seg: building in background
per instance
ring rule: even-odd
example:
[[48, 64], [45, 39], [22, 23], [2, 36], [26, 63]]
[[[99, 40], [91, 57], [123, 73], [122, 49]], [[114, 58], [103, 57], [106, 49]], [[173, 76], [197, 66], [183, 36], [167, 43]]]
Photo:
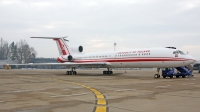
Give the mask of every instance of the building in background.
[[[19, 66], [11, 66], [12, 69], [63, 69], [63, 67], [59, 65], [39, 65], [35, 66], [31, 65], [21, 65]], [[57, 58], [32, 58], [28, 59], [27, 63], [58, 63], [56, 59]], [[8, 64], [17, 64], [16, 62], [12, 61], [3, 61], [2, 63], [2, 67], [3, 69], [3, 65]]]
[[17, 64], [17, 62], [10, 60], [0, 60], [0, 69], [3, 69], [3, 66], [7, 64]]

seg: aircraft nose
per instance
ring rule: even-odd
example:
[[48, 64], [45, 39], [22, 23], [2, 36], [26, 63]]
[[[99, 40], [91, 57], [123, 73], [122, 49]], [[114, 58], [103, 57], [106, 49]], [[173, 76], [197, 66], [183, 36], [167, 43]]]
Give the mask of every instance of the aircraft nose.
[[194, 57], [190, 56], [189, 57], [189, 58], [193, 63], [197, 61], [196, 60]]

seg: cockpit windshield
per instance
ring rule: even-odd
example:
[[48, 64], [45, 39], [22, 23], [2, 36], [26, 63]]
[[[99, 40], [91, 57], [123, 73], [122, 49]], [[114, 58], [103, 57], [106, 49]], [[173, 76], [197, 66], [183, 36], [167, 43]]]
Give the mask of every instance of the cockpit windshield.
[[185, 55], [186, 55], [183, 51], [179, 51], [180, 54]]
[[173, 52], [173, 54], [177, 54], [186, 55], [183, 51], [177, 50]]

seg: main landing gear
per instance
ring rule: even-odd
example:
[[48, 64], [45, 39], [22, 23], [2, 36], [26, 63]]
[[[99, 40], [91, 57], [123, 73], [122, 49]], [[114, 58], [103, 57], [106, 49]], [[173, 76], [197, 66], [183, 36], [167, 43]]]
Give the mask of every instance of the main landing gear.
[[112, 69], [111, 72], [109, 68], [108, 69], [107, 67], [108, 71], [103, 71], [103, 74], [113, 74], [113, 73]]
[[72, 66], [71, 71], [67, 71], [66, 74], [67, 75], [76, 75], [78, 73], [75, 71], [75, 67], [73, 67]]
[[154, 78], [157, 78], [155, 79], [160, 78], [160, 73], [159, 75], [160, 68], [157, 68], [157, 74], [154, 75]]

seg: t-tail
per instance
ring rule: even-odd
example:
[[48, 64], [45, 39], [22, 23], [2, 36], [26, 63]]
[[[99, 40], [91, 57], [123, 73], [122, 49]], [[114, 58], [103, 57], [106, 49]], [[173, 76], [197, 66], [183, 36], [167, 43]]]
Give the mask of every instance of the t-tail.
[[30, 37], [33, 38], [46, 39], [54, 39], [52, 40], [56, 41], [59, 52], [60, 55], [70, 55], [70, 53], [69, 46], [64, 42], [69, 40], [66, 40], [67, 37]]

